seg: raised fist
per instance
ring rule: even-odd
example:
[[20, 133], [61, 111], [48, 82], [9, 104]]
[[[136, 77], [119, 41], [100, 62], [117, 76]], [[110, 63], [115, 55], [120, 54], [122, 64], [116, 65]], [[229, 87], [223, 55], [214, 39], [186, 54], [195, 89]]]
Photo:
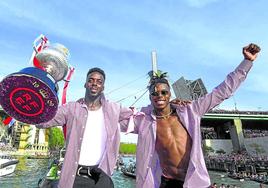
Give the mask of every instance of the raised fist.
[[257, 57], [257, 56], [261, 49], [258, 45], [252, 43], [250, 44], [249, 45], [244, 47], [243, 50], [243, 52], [244, 58], [250, 60], [250, 61], [254, 61]]

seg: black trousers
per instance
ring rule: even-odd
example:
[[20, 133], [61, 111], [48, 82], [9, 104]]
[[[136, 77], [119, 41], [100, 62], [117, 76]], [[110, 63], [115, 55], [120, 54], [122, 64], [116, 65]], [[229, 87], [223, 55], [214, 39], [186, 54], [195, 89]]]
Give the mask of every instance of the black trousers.
[[97, 166], [83, 166], [79, 165], [77, 171], [76, 177], [74, 183], [73, 188], [114, 188], [114, 186], [111, 178], [96, 165]]
[[160, 188], [183, 188], [183, 183], [185, 182], [178, 180], [174, 179], [170, 179], [163, 176], [161, 176], [161, 181]]

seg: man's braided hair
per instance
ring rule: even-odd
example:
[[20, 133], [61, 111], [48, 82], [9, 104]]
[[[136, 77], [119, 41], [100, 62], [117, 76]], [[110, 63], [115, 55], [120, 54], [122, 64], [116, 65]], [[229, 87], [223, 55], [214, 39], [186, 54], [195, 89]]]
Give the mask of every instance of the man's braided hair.
[[170, 87], [169, 83], [167, 79], [167, 72], [162, 73], [162, 71], [158, 71], [155, 73], [152, 71], [151, 71], [148, 73], [150, 77], [149, 87], [148, 85], [148, 88], [150, 92], [154, 87], [155, 89], [155, 85], [159, 83], [163, 83], [168, 85]]

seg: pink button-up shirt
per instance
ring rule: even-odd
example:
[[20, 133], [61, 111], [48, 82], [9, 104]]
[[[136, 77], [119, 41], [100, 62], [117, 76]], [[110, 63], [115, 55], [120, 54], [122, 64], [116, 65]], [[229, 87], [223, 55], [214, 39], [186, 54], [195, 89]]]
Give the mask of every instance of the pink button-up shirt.
[[[66, 150], [63, 166], [61, 171], [61, 175], [58, 186], [60, 188], [72, 188], [76, 174], [79, 159], [82, 140], [87, 138], [83, 137], [86, 124], [87, 120], [88, 113], [87, 106], [80, 99], [79, 102], [69, 102], [68, 104], [60, 106], [55, 117], [51, 120], [43, 124], [37, 125], [37, 127], [42, 128], [46, 128], [61, 125], [67, 125]], [[133, 112], [128, 108], [122, 108], [119, 104], [107, 101], [103, 95], [101, 100], [104, 116], [104, 120], [107, 134], [107, 138], [105, 150], [99, 166], [102, 170], [110, 176], [112, 175], [116, 162], [119, 151], [120, 137], [120, 130], [118, 124], [119, 122], [121, 126], [121, 131], [126, 131], [129, 118]], [[93, 156], [95, 151], [91, 151]]]

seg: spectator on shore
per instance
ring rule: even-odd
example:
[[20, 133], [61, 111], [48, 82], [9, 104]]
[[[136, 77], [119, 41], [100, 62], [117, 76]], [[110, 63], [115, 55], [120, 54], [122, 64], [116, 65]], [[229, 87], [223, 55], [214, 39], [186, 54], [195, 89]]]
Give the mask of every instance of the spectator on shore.
[[217, 183], [212, 183], [214, 184], [210, 187], [213, 188], [217, 188]]

